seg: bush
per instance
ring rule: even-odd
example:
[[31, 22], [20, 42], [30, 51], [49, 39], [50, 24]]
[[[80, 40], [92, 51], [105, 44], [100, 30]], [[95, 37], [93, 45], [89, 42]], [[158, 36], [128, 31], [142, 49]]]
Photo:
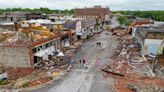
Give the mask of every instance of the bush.
[[49, 77], [48, 76], [49, 80], [53, 80], [53, 77]]
[[0, 80], [0, 85], [7, 85], [8, 83], [8, 81], [6, 80]]
[[26, 83], [22, 84], [21, 88], [22, 87], [24, 88], [29, 87], [29, 82], [24, 82]]

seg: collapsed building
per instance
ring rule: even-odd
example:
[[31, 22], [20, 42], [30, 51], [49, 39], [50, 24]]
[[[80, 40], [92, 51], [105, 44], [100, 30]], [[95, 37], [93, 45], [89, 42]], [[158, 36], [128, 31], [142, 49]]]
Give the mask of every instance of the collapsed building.
[[137, 27], [132, 33], [133, 37], [135, 38], [136, 42], [137, 43], [139, 44], [141, 49], [145, 56], [146, 55], [156, 55], [157, 51], [157, 50], [162, 42], [164, 37], [164, 30], [162, 29], [160, 29], [152, 27]]
[[149, 57], [148, 59], [152, 65], [154, 71], [154, 73], [156, 69], [160, 70], [161, 71], [163, 70], [164, 56], [164, 30], [162, 24], [162, 23], [153, 22], [155, 23], [153, 24], [147, 24], [137, 25], [132, 27], [132, 37], [134, 38], [135, 44], [137, 44], [138, 47], [145, 56]]
[[6, 41], [2, 43], [1, 42], [0, 48], [1, 52], [0, 53], [0, 63], [5, 67], [3, 68], [12, 67], [32, 67], [30, 68], [34, 67], [34, 65], [42, 59], [47, 58], [47, 55], [53, 54], [57, 49], [60, 49], [60, 39], [59, 35], [55, 34], [51, 32], [46, 29], [39, 27], [33, 27], [26, 29], [22, 29], [21, 31], [15, 32], [15, 35], [11, 36], [14, 38], [10, 38]]
[[161, 44], [160, 45], [160, 46], [157, 51], [157, 54], [154, 60], [153, 65], [154, 65], [153, 68], [155, 72], [160, 72], [158, 73], [164, 72], [164, 39]]
[[[0, 72], [7, 74], [8, 75], [4, 78], [16, 78], [27, 75], [31, 74], [35, 69], [38, 69], [45, 68], [46, 70], [60, 68], [58, 67], [63, 66], [67, 67], [68, 66], [72, 56], [74, 52], [75, 53], [79, 50], [81, 42], [90, 35], [93, 35], [95, 32], [94, 28], [95, 28], [96, 21], [93, 19], [89, 19], [87, 20], [83, 19], [71, 18], [63, 21], [57, 21], [53, 22], [49, 20], [42, 19], [23, 21], [18, 22], [13, 26], [16, 28], [11, 31], [8, 30], [10, 29], [2, 29], [2, 31], [0, 31], [0, 65], [3, 68], [0, 67]], [[78, 39], [78, 32], [82, 32], [81, 33], [82, 40]], [[50, 63], [52, 66], [51, 68], [49, 65]], [[80, 25], [78, 25], [78, 22], [80, 22]]]

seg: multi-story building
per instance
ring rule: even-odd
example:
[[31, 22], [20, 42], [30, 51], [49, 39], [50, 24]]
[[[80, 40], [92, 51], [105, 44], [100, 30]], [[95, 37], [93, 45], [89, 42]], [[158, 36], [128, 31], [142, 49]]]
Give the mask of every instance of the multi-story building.
[[110, 14], [110, 12], [109, 8], [104, 8], [100, 6], [93, 6], [95, 7], [87, 8], [77, 8], [76, 7], [74, 16], [78, 18], [94, 18], [98, 21], [96, 22], [101, 22], [105, 20], [105, 16]]

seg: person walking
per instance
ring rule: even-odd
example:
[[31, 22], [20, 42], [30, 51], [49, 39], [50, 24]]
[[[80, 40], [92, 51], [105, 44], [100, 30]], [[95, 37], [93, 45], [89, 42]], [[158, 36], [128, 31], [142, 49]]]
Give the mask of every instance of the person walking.
[[79, 60], [80, 65], [81, 64], [81, 60]]
[[85, 61], [87, 60], [83, 59], [83, 65], [87, 62]]
[[99, 42], [96, 43], [97, 47], [99, 46]]
[[86, 61], [87, 60], [83, 59], [83, 68], [85, 68]]
[[80, 59], [79, 62], [80, 68], [82, 68], [82, 61]]
[[96, 65], [99, 65], [100, 63], [100, 58], [97, 57], [96, 60]]
[[99, 47], [101, 47], [101, 42], [99, 42]]

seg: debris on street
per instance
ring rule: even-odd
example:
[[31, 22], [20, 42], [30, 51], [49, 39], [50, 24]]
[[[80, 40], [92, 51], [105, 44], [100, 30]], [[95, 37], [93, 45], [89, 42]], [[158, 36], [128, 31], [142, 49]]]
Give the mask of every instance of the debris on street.
[[102, 69], [102, 70], [105, 74], [105, 76], [111, 77], [117, 80], [115, 84], [113, 85], [117, 92], [160, 92], [164, 90], [164, 79], [159, 76], [156, 75], [153, 71], [153, 69], [150, 62], [139, 50], [137, 46], [137, 45], [134, 44], [133, 40], [132, 40], [129, 38], [123, 39], [125, 38], [119, 38], [120, 40], [120, 45], [115, 49], [115, 53], [113, 53], [113, 58], [111, 58], [115, 61], [111, 64], [107, 64], [105, 68]]

